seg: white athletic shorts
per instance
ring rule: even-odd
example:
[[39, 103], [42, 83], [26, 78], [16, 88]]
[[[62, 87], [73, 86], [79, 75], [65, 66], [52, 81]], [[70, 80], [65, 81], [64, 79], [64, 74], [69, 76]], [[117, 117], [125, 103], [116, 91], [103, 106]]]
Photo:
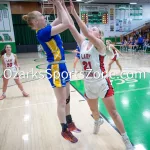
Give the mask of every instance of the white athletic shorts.
[[119, 59], [119, 54], [118, 53], [114, 55], [110, 58], [115, 61]]
[[[3, 74], [4, 78], [5, 76], [7, 79], [14, 78], [18, 77], [18, 72], [17, 67], [13, 67], [11, 68], [7, 68], [6, 70]], [[6, 75], [4, 76], [4, 75], [6, 72], [7, 76]]]
[[109, 97], [113, 95], [114, 95], [114, 91], [109, 78], [104, 78], [100, 80], [95, 80], [91, 81], [90, 79], [90, 81], [86, 80], [84, 81], [85, 93], [85, 98], [88, 99], [97, 99], [98, 97], [103, 98]]

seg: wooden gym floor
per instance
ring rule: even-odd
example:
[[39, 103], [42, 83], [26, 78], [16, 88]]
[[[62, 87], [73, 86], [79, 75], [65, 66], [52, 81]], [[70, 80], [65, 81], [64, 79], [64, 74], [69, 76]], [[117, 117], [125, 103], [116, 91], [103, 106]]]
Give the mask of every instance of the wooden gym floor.
[[[54, 95], [53, 90], [50, 85], [49, 81], [45, 78], [41, 80], [39, 75], [32, 77], [32, 73], [39, 72], [45, 74], [45, 70], [47, 65], [45, 57], [42, 53], [31, 53], [29, 54], [18, 54], [18, 57], [21, 68], [25, 73], [29, 72], [27, 77], [27, 73], [22, 80], [24, 88], [30, 95], [28, 98], [22, 97], [21, 93], [11, 78], [7, 92], [7, 98], [0, 102], [0, 150], [100, 150], [125, 150], [125, 147], [118, 132], [105, 120], [104, 124], [101, 126], [100, 131], [98, 135], [92, 135], [93, 125], [93, 118], [91, 117], [91, 113], [86, 102], [82, 96], [83, 84], [80, 91], [76, 86], [77, 90], [71, 85], [71, 113], [76, 124], [82, 131], [81, 133], [75, 133], [75, 135], [79, 140], [79, 142], [75, 144], [72, 144], [62, 138], [60, 134], [61, 130], [59, 122], [56, 113], [56, 99]], [[138, 53], [134, 54], [130, 53], [124, 53], [124, 56], [120, 58], [120, 62], [126, 72], [132, 70], [137, 71], [150, 72], [150, 64], [149, 62], [150, 58], [150, 54]], [[148, 150], [149, 145], [146, 146], [147, 142], [144, 143], [146, 139], [140, 142], [134, 142], [137, 137], [132, 136], [131, 139], [137, 150]], [[73, 64], [74, 54], [68, 52], [66, 55], [68, 69], [71, 73]], [[80, 78], [72, 74], [72, 80], [71, 84], [73, 85], [73, 82], [80, 83]], [[118, 67], [114, 64], [111, 70], [118, 74]], [[106, 57], [105, 61], [106, 69], [108, 62], [110, 58]], [[81, 70], [80, 64], [78, 62], [77, 70]], [[0, 85], [2, 88], [2, 80], [0, 77]], [[146, 118], [148, 124], [150, 123], [150, 119]], [[109, 120], [109, 117], [103, 113], [105, 117]], [[147, 116], [150, 111], [147, 107]], [[142, 122], [137, 122], [137, 124], [142, 124]], [[137, 128], [137, 130], [134, 135], [139, 132]], [[119, 83], [124, 81], [119, 80]], [[128, 90], [131, 88], [127, 86]], [[0, 71], [2, 74], [2, 69]], [[0, 94], [2, 91], [0, 89]], [[146, 103], [143, 105], [147, 105]]]

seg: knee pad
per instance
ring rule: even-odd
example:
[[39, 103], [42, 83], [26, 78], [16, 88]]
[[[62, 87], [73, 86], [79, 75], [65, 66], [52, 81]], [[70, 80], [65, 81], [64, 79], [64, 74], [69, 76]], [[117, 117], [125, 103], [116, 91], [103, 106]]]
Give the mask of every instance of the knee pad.
[[70, 94], [66, 100], [66, 104], [68, 104], [70, 101]]

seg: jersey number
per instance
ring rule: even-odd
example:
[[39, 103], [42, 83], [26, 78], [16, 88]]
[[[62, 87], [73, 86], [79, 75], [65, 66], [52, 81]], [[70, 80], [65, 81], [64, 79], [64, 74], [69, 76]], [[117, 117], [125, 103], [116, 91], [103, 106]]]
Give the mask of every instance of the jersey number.
[[12, 63], [7, 63], [7, 67], [12, 67]]
[[91, 64], [91, 62], [89, 62], [83, 61], [82, 63], [84, 67], [84, 70], [91, 69], [92, 69]]

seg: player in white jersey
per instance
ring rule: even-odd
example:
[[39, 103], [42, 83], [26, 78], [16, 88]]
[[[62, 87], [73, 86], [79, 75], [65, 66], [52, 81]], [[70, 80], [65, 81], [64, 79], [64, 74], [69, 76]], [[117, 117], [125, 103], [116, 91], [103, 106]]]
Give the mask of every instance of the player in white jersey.
[[[101, 97], [108, 111], [115, 123], [121, 134], [127, 150], [131, 150], [134, 148], [133, 147], [126, 133], [123, 122], [119, 114], [116, 109], [115, 105], [114, 96], [114, 92], [110, 82], [110, 80], [106, 75], [105, 69], [104, 66], [104, 58], [106, 51], [106, 47], [102, 40], [101, 39], [102, 32], [96, 27], [92, 27], [91, 29], [87, 29], [86, 25], [85, 25], [76, 12], [72, 0], [70, 0], [71, 10], [71, 12], [74, 17], [80, 28], [85, 37], [84, 38], [77, 30], [74, 25], [73, 21], [68, 12], [68, 14], [71, 23], [72, 23], [69, 28], [77, 43], [80, 48], [80, 58], [82, 66], [84, 73], [85, 77], [86, 75], [90, 75], [84, 78], [85, 91], [85, 95], [95, 121], [94, 124], [94, 134], [97, 134], [99, 130], [100, 125], [104, 122], [103, 121], [100, 117], [100, 115], [98, 109], [98, 97]], [[84, 40], [86, 36], [89, 41]]]
[[7, 88], [8, 82], [10, 78], [14, 78], [14, 79], [20, 90], [21, 90], [24, 97], [28, 97], [30, 95], [26, 93], [23, 88], [22, 83], [21, 83], [19, 78], [18, 75], [18, 71], [17, 71], [19, 67], [17, 59], [17, 56], [11, 52], [11, 47], [10, 45], [6, 45], [4, 49], [1, 53], [2, 59], [2, 65], [4, 73], [3, 76], [3, 92], [1, 96], [0, 95], [0, 100], [4, 100], [2, 99], [6, 98], [6, 93], [5, 95]]
[[108, 74], [111, 68], [111, 66], [115, 61], [120, 70], [120, 72], [122, 72], [122, 68], [119, 62], [119, 54], [122, 55], [120, 51], [116, 48], [115, 47], [112, 43], [111, 40], [106, 40], [107, 50], [109, 50], [112, 54], [111, 60], [110, 61], [108, 65]]

